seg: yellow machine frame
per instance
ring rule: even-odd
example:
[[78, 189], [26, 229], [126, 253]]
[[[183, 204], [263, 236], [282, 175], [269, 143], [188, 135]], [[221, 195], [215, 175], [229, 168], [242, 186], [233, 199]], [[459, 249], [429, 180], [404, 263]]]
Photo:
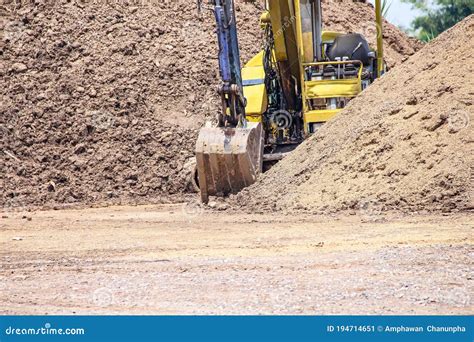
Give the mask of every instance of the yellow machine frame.
[[[346, 38], [360, 40], [350, 57], [346, 57], [347, 52], [334, 52], [334, 57], [327, 59], [326, 48], [334, 45], [342, 33], [322, 30], [321, 0], [266, 0], [267, 11], [261, 16], [261, 25], [265, 33], [265, 45], [262, 51], [255, 56], [241, 69], [235, 16], [234, 1], [214, 1], [214, 9], [219, 47], [219, 68], [222, 84], [218, 87], [223, 109], [217, 115], [217, 127], [202, 127], [196, 142], [196, 168], [202, 202], [207, 203], [210, 196], [223, 196], [236, 193], [255, 182], [259, 174], [292, 151], [310, 135], [318, 130], [320, 126], [338, 114], [351, 98], [355, 97], [383, 71], [383, 57], [381, 0], [376, 0], [378, 41], [377, 64], [365, 40], [358, 36]], [[364, 50], [358, 54], [353, 53], [363, 45]], [[364, 59], [365, 65], [359, 60], [346, 60], [350, 58]]]
[[[307, 129], [310, 123], [323, 123], [328, 121], [338, 114], [342, 109], [309, 110], [308, 105], [308, 100], [320, 98], [326, 99], [331, 98], [340, 98], [338, 97], [351, 98], [356, 97], [362, 90], [361, 86], [363, 66], [360, 61], [348, 61], [332, 62], [302, 63], [303, 69], [310, 66], [337, 65], [352, 64], [359, 65], [359, 68], [357, 78], [333, 80], [320, 80], [304, 81], [304, 87], [302, 92], [303, 108], [303, 116], [305, 127], [305, 133], [309, 134]], [[302, 74], [303, 80], [304, 78], [304, 74]]]
[[[298, 64], [291, 63], [292, 73], [297, 72], [299, 80], [303, 105], [303, 118], [306, 134], [309, 134], [308, 130], [309, 124], [327, 122], [339, 113], [342, 109], [330, 109], [310, 110], [308, 106], [308, 100], [318, 98], [354, 98], [362, 91], [362, 65], [360, 61], [339, 61], [306, 63], [304, 47], [306, 39], [302, 30], [302, 22], [300, 4], [301, 0], [268, 0], [268, 10], [261, 15], [261, 27], [271, 22], [274, 34], [274, 57], [276, 61], [283, 61], [292, 60], [296, 57]], [[242, 76], [244, 84], [243, 94], [247, 100], [246, 113], [247, 120], [251, 122], [262, 122], [262, 117], [267, 107], [267, 95], [264, 82], [265, 76], [263, 65], [263, 50], [248, 62], [242, 70]], [[336, 66], [347, 64], [359, 65], [358, 77], [349, 79], [305, 81], [305, 68], [312, 66], [322, 66], [328, 64]], [[378, 66], [377, 75], [381, 75], [383, 71], [383, 50], [381, 4], [381, 0], [376, 0], [377, 51]], [[332, 41], [343, 33], [328, 31], [322, 31], [322, 44]], [[294, 29], [294, 40], [289, 40], [282, 31]], [[285, 21], [281, 18], [288, 18], [292, 19]], [[297, 56], [294, 56], [296, 50]]]

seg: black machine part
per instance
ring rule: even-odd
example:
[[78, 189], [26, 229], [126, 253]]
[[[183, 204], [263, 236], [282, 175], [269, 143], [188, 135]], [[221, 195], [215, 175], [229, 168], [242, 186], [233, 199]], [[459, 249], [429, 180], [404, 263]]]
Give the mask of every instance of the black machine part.
[[370, 53], [371, 51], [369, 45], [366, 40], [361, 34], [354, 33], [352, 34], [347, 34], [336, 37], [333, 44], [329, 48], [326, 54], [329, 58], [329, 59], [334, 61], [338, 58], [342, 59], [346, 57], [351, 60], [359, 60], [366, 66], [370, 64], [373, 57]]

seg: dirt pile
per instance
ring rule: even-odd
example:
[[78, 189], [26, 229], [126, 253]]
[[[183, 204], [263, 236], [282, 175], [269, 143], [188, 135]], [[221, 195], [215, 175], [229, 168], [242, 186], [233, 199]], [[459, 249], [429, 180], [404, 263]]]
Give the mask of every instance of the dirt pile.
[[[26, 2], [18, 7], [18, 2], [5, 1], [0, 9], [2, 18], [0, 50], [0, 73], [2, 80], [0, 111], [1, 144], [0, 149], [0, 205], [42, 205], [112, 202], [156, 201], [162, 196], [179, 195], [186, 191], [183, 170], [193, 154], [196, 129], [217, 111], [218, 102], [214, 90], [218, 80], [217, 51], [212, 15], [204, 12], [198, 17], [194, 1], [106, 1], [39, 1]], [[368, 35], [374, 32], [369, 23], [372, 9], [369, 5], [345, 0], [341, 2], [325, 2], [325, 21], [328, 28], [362, 32]], [[260, 2], [236, 1], [242, 56], [246, 61], [262, 47], [258, 14], [264, 9]], [[420, 44], [402, 34], [392, 26], [387, 25], [387, 58], [391, 65], [399, 63], [403, 56], [413, 54]]]
[[403, 64], [390, 72], [348, 105], [342, 113], [299, 147], [295, 152], [262, 176], [259, 182], [237, 195], [238, 202], [248, 207], [269, 210], [282, 210], [305, 209], [317, 212], [361, 209], [366, 215], [375, 215], [383, 210], [424, 211], [454, 212], [473, 208], [474, 168], [473, 102], [474, 88], [473, 82], [474, 16], [470, 16], [429, 44]]
[[[159, 200], [161, 196], [180, 194], [186, 190], [183, 169], [193, 154], [196, 130], [204, 121], [205, 114], [211, 115], [218, 102], [213, 92], [216, 81], [216, 48], [212, 20], [197, 21], [195, 4], [187, 1], [150, 3], [146, 6], [121, 6], [117, 3], [69, 2], [32, 2], [12, 11], [13, 4], [3, 9], [2, 60], [0, 69], [3, 84], [0, 122], [2, 130], [0, 167], [2, 171], [0, 204], [25, 206], [61, 203], [89, 203], [106, 201]], [[245, 57], [257, 49], [259, 37], [247, 32], [249, 23], [240, 22], [243, 28]], [[243, 4], [248, 14], [259, 5]]]

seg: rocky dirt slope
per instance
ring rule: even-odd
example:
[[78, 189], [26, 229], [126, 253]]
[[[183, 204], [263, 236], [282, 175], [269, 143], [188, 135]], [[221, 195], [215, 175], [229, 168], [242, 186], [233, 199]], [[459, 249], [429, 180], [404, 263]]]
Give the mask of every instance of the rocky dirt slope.
[[413, 56], [406, 62], [392, 71], [357, 98], [335, 119], [326, 125], [314, 136], [299, 147], [295, 152], [264, 175], [258, 183], [237, 195], [237, 200], [245, 206], [267, 210], [285, 210], [304, 209], [319, 212], [360, 209], [369, 215], [375, 215], [382, 210], [427, 211], [452, 212], [473, 209], [474, 167], [473, 103], [474, 93], [473, 69], [474, 33], [474, 16], [471, 16], [439, 37]]
[[[159, 201], [162, 196], [179, 195], [186, 191], [183, 170], [193, 151], [197, 128], [216, 112], [218, 101], [213, 92], [217, 81], [217, 57], [212, 15], [204, 12], [198, 17], [194, 1], [107, 2], [89, 1], [39, 1], [22, 3], [5, 1], [1, 7], [2, 25], [0, 73], [2, 80], [0, 111], [1, 144], [0, 149], [0, 206], [43, 205], [113, 202]], [[346, 1], [324, 3], [327, 28], [363, 32], [369, 36], [375, 32], [369, 23], [372, 10], [369, 4]], [[258, 21], [262, 3], [239, 0], [236, 4], [243, 60], [247, 60], [261, 48], [261, 36]], [[387, 26], [387, 58], [390, 65], [399, 64], [403, 57], [414, 53], [420, 45], [391, 26]]]

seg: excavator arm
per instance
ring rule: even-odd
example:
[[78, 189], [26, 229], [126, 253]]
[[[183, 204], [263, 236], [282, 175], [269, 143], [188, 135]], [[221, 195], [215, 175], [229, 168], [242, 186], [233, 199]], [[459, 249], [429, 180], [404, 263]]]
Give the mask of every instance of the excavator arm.
[[246, 99], [243, 94], [243, 88], [234, 4], [233, 0], [213, 0], [209, 2], [212, 7], [215, 16], [219, 49], [219, 65], [221, 81], [218, 91], [221, 98], [221, 109], [217, 119], [217, 127], [205, 127], [201, 129], [196, 145], [196, 158], [199, 184], [202, 202], [207, 203], [210, 195], [225, 195], [237, 192], [253, 183], [262, 169], [262, 156], [263, 152], [262, 129], [260, 124], [247, 122], [245, 114]]

